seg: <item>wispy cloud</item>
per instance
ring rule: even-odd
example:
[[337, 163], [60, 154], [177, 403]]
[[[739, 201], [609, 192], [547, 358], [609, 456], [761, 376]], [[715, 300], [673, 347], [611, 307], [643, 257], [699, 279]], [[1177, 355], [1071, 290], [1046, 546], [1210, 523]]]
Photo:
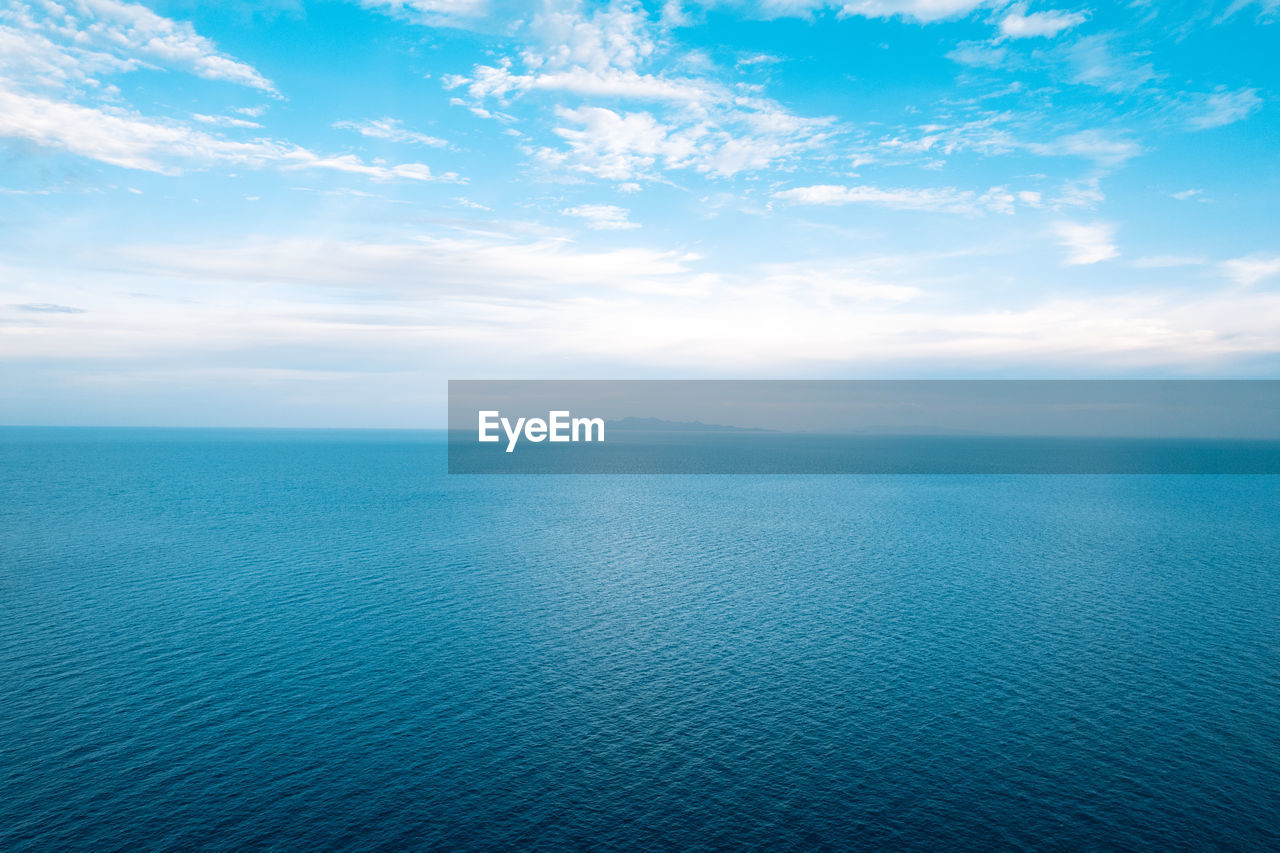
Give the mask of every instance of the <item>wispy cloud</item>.
[[1133, 267], [1151, 269], [1163, 269], [1192, 266], [1201, 266], [1208, 262], [1203, 256], [1193, 255], [1156, 255], [1137, 258], [1132, 263]]
[[1184, 109], [1188, 126], [1195, 130], [1204, 130], [1228, 125], [1247, 118], [1261, 107], [1263, 102], [1256, 88], [1243, 88], [1236, 90], [1220, 88], [1212, 92], [1196, 94], [1189, 97], [1185, 104]]
[[1088, 19], [1087, 13], [1050, 10], [1027, 13], [1025, 4], [1018, 3], [1009, 8], [1008, 12], [1000, 19], [999, 26], [1000, 34], [1007, 38], [1051, 37], [1080, 25]]
[[30, 313], [78, 314], [85, 313], [84, 309], [53, 303], [21, 303], [10, 306], [17, 310]]
[[360, 121], [338, 121], [333, 124], [333, 128], [352, 130], [366, 137], [402, 143], [416, 144], [434, 147], [444, 147], [449, 144], [446, 140], [407, 129], [399, 119], [383, 118], [374, 120]]
[[1026, 150], [1044, 156], [1073, 156], [1087, 158], [1104, 167], [1117, 167], [1144, 152], [1142, 146], [1132, 139], [1122, 135], [1091, 129], [1065, 135], [1049, 141], [1025, 143]]
[[102, 70], [125, 71], [149, 67], [183, 69], [206, 79], [223, 81], [274, 93], [272, 83], [252, 66], [221, 53], [212, 41], [198, 34], [190, 24], [165, 18], [142, 5], [111, 0], [81, 0], [64, 6], [49, 4], [16, 5], [0, 15], [5, 26], [0, 33], [0, 43], [21, 40], [24, 77], [57, 84], [70, 79], [83, 79]]
[[1221, 267], [1225, 275], [1239, 284], [1247, 287], [1255, 285], [1264, 280], [1280, 274], [1280, 255], [1270, 255], [1260, 254], [1228, 260], [1224, 262]]
[[1219, 20], [1220, 23], [1233, 17], [1244, 10], [1257, 6], [1256, 17], [1260, 23], [1272, 23], [1280, 12], [1280, 0], [1233, 0]]
[[921, 23], [927, 23], [964, 17], [985, 4], [986, 0], [763, 0], [755, 7], [760, 14], [766, 17], [800, 16], [807, 17], [820, 10], [834, 9], [840, 17], [890, 18], [899, 17]]
[[967, 41], [959, 44], [946, 54], [947, 58], [964, 65], [985, 68], [998, 68], [1005, 65], [1010, 59], [1010, 50], [1004, 46], [985, 41]]
[[1140, 54], [1116, 45], [1116, 36], [1111, 33], [1100, 33], [1079, 38], [1072, 42], [1039, 54], [1040, 59], [1064, 65], [1069, 82], [1091, 86], [1108, 92], [1117, 93], [1132, 91], [1160, 77], [1152, 63], [1143, 61]]
[[1069, 207], [1093, 208], [1105, 201], [1105, 194], [1101, 187], [1101, 179], [1097, 174], [1084, 179], [1067, 181], [1062, 187], [1060, 193], [1052, 200], [1055, 205], [1063, 207]]
[[241, 128], [252, 128], [256, 129], [262, 127], [261, 123], [246, 119], [241, 119], [230, 116], [193, 113], [192, 118], [199, 122], [215, 126]]
[[484, 16], [488, 12], [491, 5], [491, 0], [359, 0], [361, 6], [402, 16], [414, 22], [431, 26], [465, 26]]
[[560, 210], [562, 215], [580, 218], [586, 221], [587, 227], [596, 230], [629, 230], [639, 228], [641, 224], [629, 221], [629, 211], [619, 206], [596, 204], [588, 204]]
[[[229, 139], [172, 117], [149, 117], [123, 105], [118, 89], [103, 85], [96, 75], [124, 73], [144, 68], [178, 69], [207, 79], [228, 82], [275, 94], [273, 85], [253, 67], [220, 53], [212, 41], [198, 34], [190, 24], [165, 18], [141, 5], [110, 0], [82, 0], [66, 7], [19, 4], [0, 12], [0, 137], [15, 138], [119, 167], [173, 175], [214, 165], [326, 170], [363, 176], [375, 180], [456, 180], [454, 173], [436, 174], [426, 164], [367, 161], [348, 153], [317, 153], [302, 146], [271, 138]], [[265, 109], [261, 105], [236, 110], [249, 118], [199, 112], [190, 115], [197, 124], [240, 130], [261, 128], [254, 119]], [[393, 133], [400, 129], [394, 124], [369, 124], [371, 131]]]
[[642, 248], [596, 251], [579, 249], [562, 239], [524, 239], [503, 232], [464, 238], [425, 234], [412, 239], [378, 242], [300, 237], [277, 240], [252, 240], [233, 245], [178, 245], [159, 243], [120, 247], [111, 254], [119, 268], [204, 280], [272, 281], [359, 289], [369, 292], [412, 294], [433, 298], [446, 296], [470, 299], [503, 295], [537, 302], [562, 289], [586, 288], [612, 292], [660, 292], [687, 285], [694, 276], [691, 266], [698, 256], [687, 252]]
[[773, 198], [798, 204], [825, 205], [867, 204], [899, 209], [973, 215], [987, 212], [1012, 213], [1016, 201], [1039, 203], [1038, 196], [1025, 196], [1021, 198], [1001, 187], [992, 188], [981, 194], [949, 187], [937, 188], [883, 188], [871, 186], [813, 185], [776, 192]]
[[424, 181], [457, 179], [451, 174], [435, 176], [427, 165], [418, 163], [391, 164], [364, 161], [351, 154], [321, 155], [296, 145], [271, 140], [233, 141], [174, 122], [147, 118], [124, 110], [108, 111], [6, 90], [0, 84], [0, 136], [15, 137], [124, 168], [177, 175], [185, 168], [224, 164], [256, 167], [275, 166], [286, 169], [324, 169], [363, 175], [376, 180], [405, 179]]
[[1114, 242], [1115, 227], [1108, 223], [1099, 222], [1091, 223], [1083, 223], [1068, 221], [1059, 221], [1053, 225], [1054, 232], [1059, 241], [1068, 251], [1065, 263], [1069, 265], [1088, 265], [1118, 257], [1120, 253]]
[[999, 156], [1011, 154], [1031, 154], [1044, 157], [1073, 157], [1092, 161], [1100, 170], [1111, 170], [1144, 152], [1142, 146], [1123, 130], [1091, 128], [1064, 133], [1054, 128], [1040, 128], [1035, 125], [1044, 122], [1045, 116], [1010, 111], [998, 111], [957, 123], [937, 122], [897, 130], [876, 142], [878, 149], [897, 158], [927, 162], [927, 158], [947, 157], [966, 151], [986, 156]]

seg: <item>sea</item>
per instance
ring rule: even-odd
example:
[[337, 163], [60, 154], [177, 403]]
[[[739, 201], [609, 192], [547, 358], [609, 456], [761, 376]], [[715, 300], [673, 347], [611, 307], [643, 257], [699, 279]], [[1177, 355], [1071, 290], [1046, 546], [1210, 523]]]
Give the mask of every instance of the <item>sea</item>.
[[1280, 476], [1238, 474], [448, 475], [444, 432], [3, 428], [0, 432], [0, 851], [672, 850], [1177, 851], [1280, 849]]

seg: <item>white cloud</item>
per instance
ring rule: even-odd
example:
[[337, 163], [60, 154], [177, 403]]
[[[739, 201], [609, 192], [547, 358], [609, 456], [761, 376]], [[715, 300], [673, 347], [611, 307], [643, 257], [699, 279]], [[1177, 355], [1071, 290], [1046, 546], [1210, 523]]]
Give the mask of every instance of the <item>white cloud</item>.
[[1009, 52], [1006, 47], [995, 45], [985, 42], [970, 42], [962, 42], [946, 54], [947, 58], [965, 65], [988, 68], [997, 68], [1003, 66], [1009, 58]]
[[[270, 166], [285, 169], [320, 169], [357, 174], [376, 180], [454, 180], [455, 174], [434, 175], [426, 164], [366, 161], [350, 154], [319, 154], [292, 143], [264, 138], [236, 142], [173, 118], [146, 117], [124, 106], [121, 90], [96, 78], [141, 68], [181, 69], [204, 78], [228, 82], [274, 93], [272, 86], [255, 68], [221, 54], [212, 42], [196, 33], [192, 25], [162, 17], [144, 6], [113, 0], [79, 0], [64, 7], [51, 3], [14, 5], [0, 11], [0, 134], [127, 168], [172, 174], [213, 165]], [[257, 129], [260, 124], [247, 118], [198, 112], [190, 114], [193, 121], [215, 127]], [[389, 123], [370, 123], [367, 130], [424, 142], [428, 139]], [[242, 116], [256, 117], [264, 111], [262, 106], [237, 109]]]
[[625, 302], [606, 314], [575, 304], [558, 318], [556, 344], [566, 356], [583, 353], [644, 364], [683, 365], [694, 363], [721, 369], [802, 371], [816, 365], [933, 364], [964, 365], [1053, 364], [1115, 368], [1149, 365], [1194, 364], [1245, 353], [1274, 353], [1280, 348], [1256, 318], [1231, 317], [1230, 310], [1254, 310], [1274, 321], [1280, 311], [1280, 299], [1258, 299], [1247, 302], [1218, 298], [1185, 303], [1159, 294], [1078, 299], [1046, 299], [1025, 307], [941, 312], [921, 306], [869, 306], [860, 301], [802, 299], [764, 289], [734, 291], [731, 298], [684, 300], [684, 304]]
[[193, 113], [192, 118], [199, 122], [216, 126], [244, 128], [262, 128], [261, 124], [257, 122], [246, 119], [241, 119], [229, 116], [215, 115], [209, 115], [197, 113]]
[[691, 169], [700, 173], [721, 177], [763, 169], [818, 146], [829, 137], [818, 130], [822, 123], [773, 112], [766, 104], [754, 113], [750, 101], [739, 104], [740, 113], [733, 118], [747, 128], [739, 133], [708, 123], [663, 122], [647, 112], [622, 113], [600, 107], [561, 108], [555, 112], [564, 123], [553, 131], [566, 142], [567, 149], [541, 148], [534, 152], [543, 163], [613, 181], [632, 182], [642, 179], [655, 180], [659, 170]]
[[426, 164], [416, 163], [388, 164], [380, 160], [367, 162], [352, 154], [338, 155], [319, 155], [294, 145], [283, 156], [267, 159], [266, 163], [275, 163], [286, 169], [324, 169], [362, 175], [378, 181], [405, 179], [420, 181], [442, 180], [451, 182], [457, 180], [457, 176], [451, 173], [435, 176]]
[[[83, 82], [92, 75], [125, 71], [137, 66], [118, 57], [104, 53], [60, 46], [42, 34], [34, 31], [35, 23], [22, 19], [17, 27], [0, 24], [0, 74], [11, 80], [42, 86], [59, 86]], [[17, 12], [0, 10], [0, 21], [13, 18]]]
[[18, 79], [47, 84], [64, 84], [71, 81], [83, 81], [97, 73], [126, 71], [147, 67], [183, 69], [200, 77], [275, 92], [271, 83], [252, 66], [222, 54], [211, 40], [199, 35], [189, 23], [175, 21], [159, 15], [142, 5], [109, 0], [79, 0], [71, 4], [17, 5], [0, 14], [6, 25], [0, 36], [0, 46], [12, 49], [15, 33], [23, 43], [27, 66]]
[[695, 149], [694, 139], [689, 133], [679, 134], [676, 130], [661, 123], [647, 112], [622, 114], [600, 107], [582, 107], [577, 109], [562, 109], [557, 112], [561, 120], [578, 127], [560, 127], [554, 131], [568, 143], [569, 152], [546, 148], [541, 149], [538, 154], [545, 162], [567, 166], [602, 178], [625, 181], [638, 177], [648, 177], [653, 166], [662, 159], [668, 169], [687, 166]]
[[1054, 10], [1041, 11], [1028, 14], [1024, 4], [1019, 3], [1012, 6], [1000, 21], [999, 28], [1001, 35], [1007, 38], [1052, 37], [1066, 30], [1076, 27], [1087, 20], [1087, 14], [1080, 12], [1069, 12]]
[[771, 54], [763, 53], [755, 53], [748, 55], [739, 57], [734, 64], [738, 67], [771, 66], [784, 62], [783, 58]]
[[1189, 189], [1176, 192], [1170, 194], [1171, 197], [1177, 200], [1189, 200], [1203, 195], [1203, 189], [1191, 188]]
[[333, 124], [333, 128], [353, 130], [367, 137], [402, 143], [418, 144], [434, 147], [444, 147], [448, 145], [446, 140], [406, 129], [400, 120], [390, 118], [362, 121], [338, 121]]
[[1263, 102], [1256, 89], [1244, 88], [1232, 91], [1221, 88], [1213, 92], [1194, 95], [1185, 108], [1188, 126], [1195, 130], [1202, 130], [1224, 126], [1247, 118], [1261, 107]]
[[660, 48], [644, 9], [616, 3], [587, 14], [577, 9], [547, 7], [533, 18], [528, 33], [535, 43], [519, 54], [523, 72], [513, 72], [511, 57], [504, 58], [495, 66], [476, 65], [470, 77], [451, 75], [444, 80], [447, 88], [465, 87], [470, 95], [478, 101], [493, 97], [502, 99], [532, 91], [566, 92], [580, 95], [696, 102], [717, 94], [718, 86], [710, 82], [643, 73], [637, 69]]
[[697, 280], [690, 266], [698, 258], [690, 253], [637, 248], [591, 251], [579, 249], [566, 240], [551, 239], [528, 241], [499, 233], [467, 238], [442, 237], [434, 235], [378, 243], [305, 237], [276, 240], [245, 240], [238, 245], [202, 246], [157, 244], [128, 246], [112, 252], [113, 262], [124, 269], [149, 269], [161, 275], [179, 275], [196, 279], [309, 284], [426, 297], [485, 299], [501, 296], [550, 304], [574, 291], [601, 293], [631, 292], [640, 293], [673, 292]]
[[1045, 157], [1077, 157], [1093, 161], [1101, 169], [1115, 168], [1144, 151], [1139, 144], [1126, 136], [1111, 130], [1087, 129], [1043, 140], [1033, 139], [1026, 125], [1036, 116], [1014, 111], [1000, 111], [958, 123], [940, 121], [898, 130], [876, 142], [878, 148], [900, 158], [934, 160], [964, 151], [973, 151], [985, 156], [995, 156], [1013, 153], [1028, 153]]
[[1223, 273], [1242, 286], [1250, 287], [1266, 279], [1280, 274], [1280, 255], [1253, 255], [1226, 261], [1221, 266]]
[[629, 230], [641, 227], [639, 223], [629, 221], [629, 211], [619, 206], [596, 204], [588, 204], [565, 209], [560, 211], [562, 215], [581, 218], [586, 221], [587, 227], [596, 230]]
[[1269, 23], [1273, 21], [1280, 10], [1280, 0], [1234, 0], [1220, 18], [1219, 23], [1232, 17], [1241, 11], [1256, 5], [1258, 7], [1257, 20], [1262, 23]]
[[587, 15], [581, 11], [581, 5], [559, 8], [549, 5], [533, 20], [533, 29], [546, 49], [530, 57], [532, 64], [545, 64], [552, 67], [582, 67], [595, 71], [635, 68], [658, 50], [657, 40], [643, 7], [614, 2]]
[[[924, 297], [926, 291], [918, 285], [885, 281], [886, 266], [895, 266], [896, 259], [860, 259], [856, 261], [775, 263], [764, 265], [752, 278], [759, 283], [752, 288], [768, 293], [785, 294], [794, 299], [807, 299], [825, 304], [836, 303], [904, 303]], [[903, 274], [900, 270], [893, 270], [891, 277], [895, 278]]]
[[839, 17], [885, 18], [902, 17], [920, 23], [927, 23], [966, 16], [976, 9], [988, 4], [988, 0], [755, 0], [752, 6], [755, 13], [764, 18], [795, 17], [812, 17], [814, 13], [834, 9]]
[[[14, 137], [125, 168], [178, 175], [185, 165], [199, 167], [217, 164], [278, 167], [288, 169], [315, 168], [361, 174], [376, 180], [395, 179], [430, 180], [434, 178], [428, 166], [419, 163], [391, 164], [363, 161], [353, 155], [320, 155], [298, 146], [266, 139], [243, 142], [228, 140], [178, 123], [146, 118], [123, 110], [108, 111], [11, 91], [0, 86], [0, 137]], [[449, 174], [436, 179], [452, 179]]]
[[1101, 188], [1101, 180], [1097, 175], [1081, 180], [1068, 181], [1064, 184], [1060, 193], [1052, 202], [1058, 206], [1093, 208], [1105, 200], [1105, 195]]
[[[933, 259], [940, 269], [899, 269], [870, 258], [753, 266], [734, 276], [700, 273], [698, 259], [683, 254], [645, 249], [585, 251], [565, 241], [527, 241], [494, 235], [462, 240], [427, 236], [373, 244], [312, 238], [243, 239], [212, 246], [168, 245], [124, 247], [92, 254], [95, 271], [107, 256], [112, 273], [98, 274], [90, 291], [77, 271], [16, 276], [11, 301], [77, 306], [85, 314], [48, 314], [18, 335], [3, 333], [9, 357], [125, 361], [170, 365], [181, 383], [184, 363], [199, 371], [226, 370], [226, 380], [287, 369], [285, 388], [296, 394], [299, 378], [319, 378], [337, 365], [358, 385], [366, 371], [402, 373], [405, 386], [420, 387], [432, 361], [471, 364], [478, 372], [522, 372], [546, 359], [575, 359], [632, 372], [697, 364], [714, 371], [806, 373], [816, 366], [918, 365], [917, 369], [1022, 365], [1119, 370], [1150, 366], [1203, 368], [1232, 359], [1279, 353], [1280, 293], [1265, 289], [1169, 289], [1069, 297], [1029, 293], [1020, 304], [953, 303], [945, 295], [956, 290], [955, 258]], [[125, 363], [110, 370], [120, 388], [139, 380]], [[527, 344], [516, 356], [504, 343], [517, 328]], [[940, 274], [948, 284], [940, 292], [929, 285]], [[0, 324], [31, 321], [9, 315]]]
[[[83, 305], [84, 315], [33, 314], [19, 319], [80, 325], [0, 337], [7, 352], [118, 358], [128, 352], [189, 354], [202, 371], [226, 368], [231, 353], [261, 373], [309, 363], [306, 346], [333, 362], [358, 349], [420, 381], [414, 360], [536, 368], [538, 353], [592, 359], [599, 367], [702, 364], [732, 370], [806, 371], [814, 363], [874, 371], [884, 360], [926, 365], [1060, 365], [1121, 371], [1136, 363], [1213, 368], [1216, 359], [1278, 352], [1280, 259], [1267, 253], [1219, 263], [1182, 256], [1145, 256], [1126, 264], [1097, 262], [1118, 255], [1114, 228], [1069, 205], [1101, 201], [1102, 175], [1143, 152], [1137, 140], [1186, 124], [1209, 127], [1250, 114], [1249, 90], [1112, 98], [1097, 90], [1082, 100], [1029, 73], [1024, 90], [997, 97], [990, 75], [953, 67], [962, 82], [912, 100], [928, 119], [846, 99], [854, 116], [888, 122], [841, 125], [770, 99], [766, 73], [747, 81], [679, 50], [673, 32], [637, 5], [552, 20], [482, 40], [486, 51], [508, 35], [524, 46], [469, 70], [453, 92], [467, 108], [508, 124], [481, 128], [499, 141], [505, 128], [531, 159], [630, 193], [647, 181], [738, 175], [725, 202], [691, 202], [717, 193], [690, 186], [690, 207], [826, 204], [860, 205], [873, 234], [783, 215], [777, 233], [753, 226], [719, 243], [720, 262], [705, 263], [672, 246], [590, 252], [562, 235], [575, 229], [636, 229], [627, 210], [586, 195], [554, 205], [550, 221], [507, 236], [482, 204], [444, 194], [438, 217], [377, 217], [351, 225], [352, 233], [379, 233], [375, 243], [333, 238], [351, 211], [331, 199], [301, 217], [275, 217], [263, 228], [316, 227], [311, 238], [265, 233], [210, 244], [103, 248], [71, 217], [65, 221], [67, 254], [81, 244], [86, 273], [49, 286], [45, 270], [4, 278], [20, 304]], [[78, 42], [55, 26], [27, 29], [13, 3], [1, 12], [0, 133], [126, 168], [162, 172], [219, 167], [242, 174], [228, 200], [268, 198], [247, 169], [322, 169], [368, 191], [370, 180], [437, 178], [426, 165], [306, 149], [252, 126], [261, 106], [236, 110], [232, 87], [186, 78], [187, 89], [140, 87], [182, 112], [169, 118], [111, 88], [108, 75], [134, 68], [171, 68], [248, 86], [238, 91], [243, 104], [268, 100], [253, 77], [181, 54], [110, 46], [98, 30]], [[1010, 227], [956, 226], [999, 245], [979, 262], [948, 261], [926, 269], [888, 272], [858, 258], [828, 257], [861, 246], [904, 244], [920, 235], [890, 227], [894, 209], [989, 217], [1031, 207], [1054, 208], [1061, 239], [1073, 264], [1090, 264], [1088, 294], [1065, 289], [1085, 271], [1053, 269], [1057, 245], [1043, 233], [1035, 257], [1016, 244], [1027, 228], [1046, 229], [1039, 212]], [[378, 118], [338, 124], [371, 139], [436, 146], [432, 125]], [[853, 12], [922, 19], [962, 15], [970, 5], [877, 4]], [[400, 3], [402, 14], [483, 16], [480, 4]], [[994, 63], [1052, 48], [1027, 38], [985, 44]], [[226, 233], [226, 214], [201, 190], [210, 218], [179, 223], [184, 232]], [[941, 177], [911, 179], [902, 166], [937, 162], [962, 150]], [[1012, 12], [993, 2], [963, 26], [968, 37]], [[445, 222], [454, 232], [388, 236], [385, 230], [423, 221]], [[109, 169], [104, 200], [125, 205], [127, 176]], [[517, 328], [535, 355], [518, 362], [500, 343]], [[496, 206], [521, 202], [506, 185], [471, 196]], [[390, 149], [320, 127], [311, 130], [360, 150]], [[147, 181], [145, 199], [179, 194], [177, 181]], [[933, 218], [928, 242], [940, 246], [956, 233]], [[804, 262], [752, 265], [750, 256], [785, 257], [794, 250]], [[1182, 183], [1142, 179], [1165, 193], [1197, 185], [1184, 173]], [[628, 244], [658, 232], [636, 206], [647, 228], [623, 236]], [[141, 290], [167, 302], [154, 309], [128, 295]], [[1126, 84], [1153, 72], [1140, 55]], [[1018, 12], [1024, 31], [1037, 21], [1032, 3]], [[1168, 290], [1125, 290], [1127, 282], [1157, 282]], [[316, 93], [290, 92], [296, 113]], [[1016, 155], [1001, 164], [974, 162], [997, 153]], [[338, 113], [325, 119], [379, 116], [378, 111]], [[242, 57], [277, 73], [257, 50]], [[883, 168], [849, 175], [873, 156]], [[740, 243], [760, 238], [759, 252], [742, 254]], [[677, 239], [711, 246], [693, 229]], [[821, 102], [791, 87], [796, 104]], [[734, 63], [734, 44], [712, 53]], [[1064, 60], [1049, 76], [1079, 71]], [[1054, 34], [1070, 42], [1080, 33], [1066, 28]], [[521, 180], [503, 164], [498, 180]], [[450, 348], [466, 360], [435, 358]], [[836, 148], [837, 133], [857, 141]]]
[[488, 11], [489, 0], [360, 0], [360, 5], [366, 8], [379, 10], [405, 17], [415, 22], [433, 26], [463, 26], [483, 17]]
[[1114, 242], [1114, 226], [1107, 223], [1080, 223], [1068, 221], [1061, 221], [1054, 224], [1054, 232], [1060, 243], [1069, 251], [1065, 263], [1069, 265], [1088, 265], [1115, 258], [1120, 254]]
[[1091, 86], [1116, 94], [1133, 91], [1160, 76], [1151, 63], [1139, 60], [1142, 54], [1114, 47], [1114, 34], [1100, 33], [1079, 38], [1073, 42], [1045, 52], [1037, 52], [1040, 59], [1065, 65], [1070, 82]]
[[1025, 143], [1025, 149], [1040, 156], [1076, 156], [1089, 159], [1104, 167], [1115, 167], [1143, 153], [1143, 148], [1136, 142], [1122, 136], [1112, 135], [1102, 131], [1090, 129], [1066, 135], [1050, 141]]
[[857, 15], [867, 17], [886, 17], [901, 16], [925, 23], [947, 19], [962, 17], [985, 4], [985, 0], [856, 0], [844, 4], [841, 8], [841, 14], [845, 16]]
[[508, 60], [496, 66], [475, 66], [470, 78], [451, 76], [445, 84], [452, 88], [465, 85], [468, 93], [475, 99], [494, 97], [501, 99], [534, 91], [563, 92], [581, 96], [695, 103], [711, 98], [724, 97], [724, 92], [711, 83], [684, 78], [674, 78], [639, 73], [631, 69], [593, 69], [574, 67], [541, 73], [513, 73]]
[[1205, 264], [1206, 260], [1200, 256], [1168, 255], [1157, 255], [1155, 256], [1147, 256], [1136, 259], [1132, 263], [1133, 267], [1151, 269], [1162, 269], [1191, 266], [1199, 266]]
[[[492, 65], [476, 65], [470, 74], [445, 77], [445, 88], [465, 91], [468, 97], [454, 101], [480, 115], [489, 115], [488, 105], [530, 98], [535, 108], [543, 106], [533, 94], [572, 95], [587, 102], [575, 107], [552, 104], [552, 114], [560, 121], [551, 131], [563, 141], [563, 146], [535, 145], [526, 149], [545, 165], [614, 181], [658, 180], [663, 170], [689, 169], [719, 178], [781, 166], [800, 153], [818, 149], [833, 134], [833, 119], [798, 117], [749, 86], [719, 79], [709, 60], [695, 61], [685, 52], [675, 64], [694, 74], [656, 73], [647, 69], [672, 52], [660, 21], [653, 21], [643, 7], [617, 3], [590, 11], [550, 8], [536, 15], [523, 33], [529, 44], [515, 57], [504, 57]], [[621, 109], [617, 102], [643, 102], [643, 109]]]
[[775, 193], [773, 198], [799, 204], [831, 205], [868, 204], [898, 209], [974, 215], [987, 212], [1012, 213], [1016, 196], [1001, 188], [993, 188], [980, 195], [971, 191], [962, 191], [951, 187], [937, 188], [899, 188], [887, 189], [869, 186], [814, 185], [795, 188]]

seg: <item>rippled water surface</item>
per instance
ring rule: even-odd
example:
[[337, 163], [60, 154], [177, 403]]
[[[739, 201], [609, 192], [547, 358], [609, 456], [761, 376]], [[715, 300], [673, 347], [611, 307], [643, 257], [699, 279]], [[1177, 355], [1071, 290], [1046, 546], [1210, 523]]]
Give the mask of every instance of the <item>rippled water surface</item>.
[[42, 430], [5, 429], [0, 443], [0, 850], [640, 849], [1277, 849], [1280, 841], [1280, 478], [1264, 476], [962, 476], [448, 477], [442, 440], [429, 434]]

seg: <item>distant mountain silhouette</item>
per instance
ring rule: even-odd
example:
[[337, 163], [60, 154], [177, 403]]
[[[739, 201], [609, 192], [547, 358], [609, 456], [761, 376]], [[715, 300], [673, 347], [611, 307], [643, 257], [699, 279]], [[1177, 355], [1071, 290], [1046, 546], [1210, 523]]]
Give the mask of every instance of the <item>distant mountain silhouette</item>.
[[864, 436], [905, 437], [975, 437], [987, 434], [978, 431], [938, 426], [921, 425], [891, 426], [876, 425], [853, 428], [848, 430], [846, 434]]
[[698, 421], [684, 422], [669, 421], [657, 418], [626, 417], [621, 419], [606, 421], [606, 426], [613, 429], [644, 431], [706, 431], [729, 432], [775, 432], [771, 430], [755, 428], [748, 428], [715, 424], [706, 424]]

